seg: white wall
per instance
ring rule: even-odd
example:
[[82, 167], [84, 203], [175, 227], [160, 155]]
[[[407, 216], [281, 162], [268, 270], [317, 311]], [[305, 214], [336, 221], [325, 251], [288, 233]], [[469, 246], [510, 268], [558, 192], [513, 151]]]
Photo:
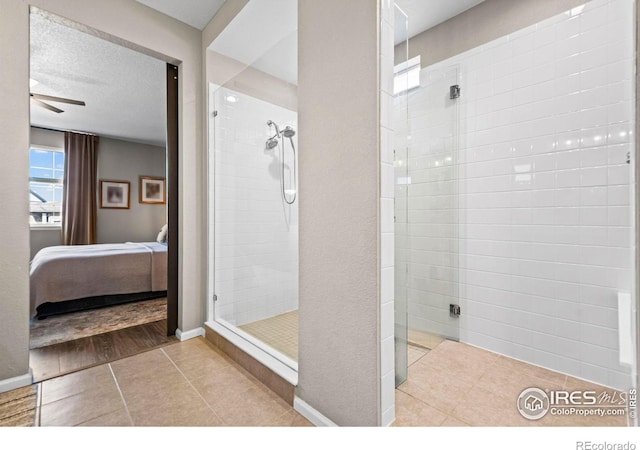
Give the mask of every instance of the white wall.
[[[267, 126], [267, 120], [273, 120], [282, 129], [288, 125], [297, 131], [297, 113], [281, 107], [226, 88], [219, 88], [213, 95], [212, 111], [216, 110], [215, 126], [214, 161], [212, 179], [216, 181], [211, 186], [215, 209], [215, 269], [216, 317], [235, 325], [241, 325], [298, 309], [298, 205], [301, 199], [290, 205], [282, 201], [280, 179], [280, 149], [265, 150], [265, 141], [276, 132]], [[289, 139], [285, 143], [285, 189], [291, 188], [293, 161]], [[228, 96], [237, 99], [235, 103], [228, 102]], [[297, 135], [293, 142], [297, 147]]]
[[[443, 92], [437, 102], [421, 98], [426, 88], [415, 91], [412, 109], [411, 185], [409, 189], [409, 216], [425, 219], [421, 227], [409, 227], [409, 239], [414, 250], [409, 284], [414, 290], [410, 300], [416, 302], [411, 318], [415, 327], [434, 318], [429, 300], [434, 292], [441, 295], [441, 307], [445, 307], [456, 283], [455, 260], [460, 262], [460, 340], [529, 362], [620, 389], [630, 388], [630, 368], [619, 364], [617, 292], [633, 292], [633, 172], [635, 153], [633, 144], [634, 116], [633, 3], [629, 0], [593, 0], [583, 10], [557, 16], [422, 70], [421, 83], [433, 83], [445, 68], [457, 67], [460, 72], [460, 142], [457, 156], [455, 142], [428, 139], [430, 119], [446, 112]], [[448, 241], [438, 234], [457, 227], [455, 208], [459, 208], [459, 226]], [[455, 233], [459, 233], [459, 257], [456, 253]]]

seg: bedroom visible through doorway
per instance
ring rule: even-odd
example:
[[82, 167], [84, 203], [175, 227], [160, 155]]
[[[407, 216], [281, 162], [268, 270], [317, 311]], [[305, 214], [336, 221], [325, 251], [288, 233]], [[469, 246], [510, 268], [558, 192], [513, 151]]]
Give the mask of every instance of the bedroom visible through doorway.
[[[33, 7], [30, 16], [31, 148], [62, 150], [61, 161], [52, 161], [50, 174], [42, 164], [32, 164], [29, 183], [33, 192], [30, 199], [31, 290], [30, 363], [37, 381], [128, 356], [174, 342], [178, 311], [177, 286], [177, 67], [165, 61], [155, 53]], [[94, 203], [96, 239], [78, 245], [63, 245], [62, 224], [76, 206], [69, 195], [76, 186], [72, 180], [73, 164], [64, 152], [71, 134], [94, 136], [97, 146], [93, 194], [85, 201]]]

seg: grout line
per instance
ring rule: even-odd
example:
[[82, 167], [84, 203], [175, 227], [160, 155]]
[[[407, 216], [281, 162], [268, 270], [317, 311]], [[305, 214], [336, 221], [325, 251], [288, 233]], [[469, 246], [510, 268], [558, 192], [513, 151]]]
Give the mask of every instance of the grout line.
[[204, 403], [209, 409], [216, 418], [221, 422], [223, 426], [227, 423], [214, 411], [212, 407], [195, 387], [191, 382], [176, 364], [171, 358], [164, 350], [164, 348], [160, 348], [160, 350], [187, 382], [189, 385], [201, 399]]
[[42, 384], [40, 381], [36, 386], [36, 406], [34, 422], [34, 426], [36, 427], [40, 427], [41, 425], [41, 418], [42, 396]]
[[118, 382], [110, 362], [107, 365], [111, 373], [117, 389], [120, 395], [122, 401], [124, 405], [127, 416], [130, 420], [131, 426], [135, 426], [135, 424], [130, 413], [128, 406]]

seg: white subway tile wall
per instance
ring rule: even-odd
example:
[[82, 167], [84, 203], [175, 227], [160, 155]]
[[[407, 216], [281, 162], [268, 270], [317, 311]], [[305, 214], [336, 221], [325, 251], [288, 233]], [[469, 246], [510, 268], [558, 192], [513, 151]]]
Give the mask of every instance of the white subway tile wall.
[[[633, 240], [634, 88], [633, 2], [629, 0], [592, 0], [582, 6], [421, 70], [421, 87], [410, 93], [410, 121], [408, 129], [396, 112], [396, 146], [404, 133], [410, 133], [409, 164], [410, 186], [403, 185], [396, 166], [396, 217], [406, 211], [408, 224], [396, 224], [397, 260], [407, 262], [408, 280], [396, 279], [396, 296], [401, 282], [407, 287], [410, 327], [448, 336], [522, 360], [619, 389], [631, 387], [630, 368], [619, 363], [617, 292], [633, 292]], [[460, 84], [462, 97], [452, 102], [448, 96], [448, 84]], [[463, 313], [458, 320], [449, 316], [448, 303], [461, 303]]]
[[[297, 113], [227, 88], [219, 88], [215, 93], [216, 116], [214, 136], [215, 144], [215, 267], [216, 319], [221, 319], [233, 325], [241, 325], [298, 309], [298, 200], [292, 205], [285, 204], [281, 196], [280, 173], [281, 153], [280, 146], [268, 151], [265, 142], [276, 133], [267, 124], [268, 119], [274, 121], [282, 129], [288, 125], [297, 130]], [[291, 187], [293, 158], [288, 140], [285, 144], [285, 174], [286, 190]]]

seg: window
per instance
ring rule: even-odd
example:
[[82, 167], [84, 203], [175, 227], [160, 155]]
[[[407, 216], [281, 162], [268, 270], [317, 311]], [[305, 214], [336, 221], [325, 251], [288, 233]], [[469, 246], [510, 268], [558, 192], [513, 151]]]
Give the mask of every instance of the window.
[[56, 225], [61, 225], [61, 212], [64, 171], [64, 159], [65, 155], [62, 149], [31, 146], [30, 151], [30, 171], [29, 176], [30, 204], [30, 222], [31, 226]]
[[394, 70], [394, 95], [405, 92], [420, 86], [420, 71], [421, 67], [419, 55], [403, 63], [397, 65]]

